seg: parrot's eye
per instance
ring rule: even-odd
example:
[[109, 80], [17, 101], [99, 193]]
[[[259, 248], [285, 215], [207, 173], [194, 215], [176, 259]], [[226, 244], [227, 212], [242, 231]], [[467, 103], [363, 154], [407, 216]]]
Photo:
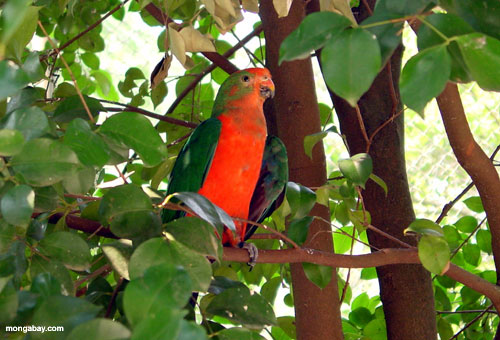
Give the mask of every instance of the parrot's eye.
[[241, 78], [243, 82], [249, 82], [250, 81], [250, 77], [246, 75], [243, 75], [245, 76], [241, 76], [243, 77]]

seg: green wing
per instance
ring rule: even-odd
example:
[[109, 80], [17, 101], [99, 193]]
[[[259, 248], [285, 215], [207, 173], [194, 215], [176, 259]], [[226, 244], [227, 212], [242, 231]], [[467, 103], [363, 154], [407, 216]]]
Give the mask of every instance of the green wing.
[[[181, 150], [178, 156], [171, 173], [167, 191], [167, 195], [177, 192], [197, 192], [203, 184], [212, 161], [219, 138], [222, 124], [217, 118], [210, 118], [199, 125], [193, 132]], [[162, 211], [162, 222], [166, 223], [172, 220], [181, 217], [182, 212], [164, 209]]]
[[[249, 212], [249, 220], [261, 222], [267, 217], [280, 205], [283, 200], [285, 187], [288, 180], [288, 160], [285, 146], [279, 138], [274, 136], [268, 136], [266, 142], [261, 169], [258, 181], [251, 200]], [[249, 226], [244, 239], [247, 239], [258, 229], [254, 226]]]

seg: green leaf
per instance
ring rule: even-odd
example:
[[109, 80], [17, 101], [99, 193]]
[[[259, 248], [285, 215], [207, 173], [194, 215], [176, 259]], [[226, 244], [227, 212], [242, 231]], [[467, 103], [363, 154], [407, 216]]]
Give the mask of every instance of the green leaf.
[[484, 208], [482, 204], [481, 198], [478, 196], [475, 196], [465, 199], [463, 202], [469, 209], [477, 213], [480, 213], [484, 212]]
[[282, 281], [280, 277], [273, 277], [265, 282], [262, 286], [260, 292], [260, 293], [270, 304], [274, 305], [275, 300]]
[[111, 223], [110, 227], [112, 232], [119, 237], [138, 239], [143, 240], [155, 236], [159, 236], [161, 231], [161, 222], [159, 217], [153, 210], [152, 203], [150, 199], [139, 186], [132, 184], [127, 184], [110, 189], [103, 197], [99, 209], [99, 214], [103, 223]]
[[339, 160], [339, 168], [342, 173], [345, 177], [351, 181], [356, 185], [361, 186], [364, 190], [365, 184], [372, 172], [373, 168], [373, 163], [371, 158], [369, 154], [364, 153], [360, 153], [355, 155], [348, 159]]
[[81, 60], [82, 58], [83, 63], [89, 67], [94, 70], [98, 70], [100, 65], [100, 61], [96, 54], [87, 52], [80, 55]]
[[4, 219], [9, 223], [13, 225], [27, 227], [31, 219], [34, 208], [35, 194], [31, 187], [24, 185], [18, 185], [7, 191], [1, 199], [0, 206], [0, 210]]
[[353, 227], [349, 226], [350, 227], [342, 227], [339, 231], [335, 231], [333, 234], [334, 245], [335, 253], [337, 253], [342, 254], [347, 252], [352, 246], [352, 237], [348, 236], [349, 235], [353, 236]]
[[445, 45], [439, 45], [425, 50], [412, 57], [405, 65], [401, 74], [400, 83], [401, 98], [404, 104], [421, 115], [427, 103], [442, 92], [449, 78], [451, 70], [451, 60]]
[[61, 295], [61, 285], [59, 281], [53, 276], [49, 273], [41, 273], [34, 278], [31, 285], [30, 291], [38, 294], [44, 299], [46, 299], [56, 295]]
[[428, 219], [416, 219], [409, 225], [407, 229], [405, 229], [404, 234], [409, 232], [413, 232], [422, 235], [428, 235], [440, 237], [444, 236], [444, 233], [440, 226], [434, 222]]
[[478, 266], [480, 262], [481, 258], [481, 254], [480, 249], [477, 244], [469, 243], [468, 243], [464, 245], [463, 250], [463, 255], [466, 262], [474, 266]]
[[222, 235], [223, 225], [230, 229], [233, 233], [236, 232], [236, 228], [232, 219], [227, 213], [203, 196], [193, 192], [180, 192], [173, 195], [185, 204], [197, 215], [202, 219], [206, 221], [216, 228], [219, 235]]
[[157, 130], [153, 127], [151, 122], [145, 117], [136, 113], [128, 112], [122, 112], [108, 118], [101, 126], [100, 132], [121, 143], [134, 150], [141, 158], [146, 166], [151, 167], [157, 165], [164, 159], [167, 154], [166, 147]]
[[96, 175], [96, 170], [92, 167], [86, 167], [79, 169], [76, 173], [71, 175], [64, 178], [62, 183], [67, 192], [71, 194], [85, 194], [91, 189], [94, 184]]
[[233, 328], [222, 329], [224, 330], [217, 332], [217, 338], [220, 340], [232, 340], [236, 339], [241, 340], [264, 340], [265, 338], [256, 333], [244, 328], [233, 327]]
[[279, 327], [287, 334], [290, 338], [295, 339], [297, 338], [296, 331], [295, 321], [295, 317], [291, 316], [282, 316], [277, 319]]
[[499, 17], [500, 5], [497, 0], [483, 0], [479, 1], [457, 0], [440, 0], [439, 3], [440, 7], [444, 8], [449, 12], [460, 16], [478, 31], [480, 31], [495, 38], [500, 39], [500, 23], [498, 19]]
[[99, 214], [103, 222], [109, 222], [118, 215], [126, 212], [145, 211], [153, 211], [152, 203], [150, 199], [140, 187], [134, 184], [127, 184], [112, 188], [103, 196], [99, 208]]
[[448, 244], [444, 238], [430, 235], [423, 235], [420, 240], [418, 244], [418, 252], [419, 258], [422, 264], [426, 269], [435, 274], [442, 275], [443, 271], [447, 268], [450, 258], [450, 252]]
[[142, 71], [142, 70], [136, 67], [131, 67], [126, 71], [125, 76], [127, 78], [129, 78], [133, 80], [143, 79], [147, 79]]
[[[54, 121], [60, 123], [69, 122], [76, 118], [80, 118], [86, 120], [90, 119], [88, 114], [79, 96], [78, 95], [74, 95], [66, 98], [58, 105], [54, 113]], [[84, 95], [85, 101], [93, 118], [96, 119], [99, 113], [105, 111], [103, 106], [97, 99], [89, 97]]]
[[133, 251], [132, 244], [129, 240], [122, 240], [110, 243], [101, 245], [103, 252], [112, 266], [115, 271], [122, 277], [130, 281], [129, 270], [128, 272], [129, 261]]
[[17, 1], [8, 1], [2, 5], [4, 5], [1, 16], [2, 22], [2, 26], [1, 41], [5, 46], [9, 41], [20, 28], [25, 20], [28, 16], [31, 8], [30, 1], [26, 0], [19, 0]]
[[0, 292], [0, 323], [3, 325], [9, 325], [13, 321], [16, 316], [16, 313], [18, 309], [18, 298], [16, 289], [13, 284], [11, 279], [3, 288]]
[[444, 318], [439, 318], [437, 322], [437, 327], [438, 333], [441, 339], [449, 339], [453, 337], [455, 332], [453, 330], [452, 326], [450, 322]]
[[[31, 40], [37, 27], [39, 7], [32, 6], [24, 7], [27, 2], [23, 0], [21, 1], [8, 1], [8, 3], [3, 10], [2, 17], [5, 20], [4, 25], [4, 31], [2, 35], [2, 43], [6, 45], [6, 55], [20, 60], [26, 46]], [[17, 3], [17, 6], [12, 4]]]
[[298, 27], [287, 37], [283, 41], [280, 47], [279, 65], [284, 61], [288, 61], [307, 58], [312, 51], [320, 49], [331, 38], [352, 24], [346, 17], [336, 13], [324, 11], [313, 13], [305, 17]]
[[70, 269], [79, 271], [86, 270], [90, 265], [90, 250], [86, 242], [80, 237], [73, 233], [62, 231], [58, 231], [50, 234], [40, 241], [39, 246], [44, 253], [54, 259], [62, 262]]
[[[441, 35], [437, 34], [436, 30], [440, 32], [446, 37], [450, 38], [464, 34], [470, 33], [474, 32], [473, 28], [459, 17], [449, 13], [435, 13], [425, 18], [425, 22], [421, 25], [418, 31], [418, 37], [417, 44], [420, 51], [433, 46], [447, 43]], [[465, 64], [463, 57], [456, 42], [451, 41], [447, 48], [451, 58], [451, 69], [450, 80], [464, 82], [468, 82], [472, 80], [469, 74], [469, 70]]]
[[110, 151], [109, 148], [102, 138], [93, 132], [87, 122], [80, 118], [73, 119], [68, 126], [64, 139], [64, 144], [68, 145], [77, 155], [83, 165], [100, 167], [104, 166], [109, 159], [110, 155]]
[[459, 245], [461, 243], [461, 239], [460, 234], [455, 226], [449, 225], [444, 225], [443, 230], [444, 236], [450, 247], [450, 249], [456, 249]]
[[[263, 297], [256, 293], [251, 294], [248, 288], [242, 284], [228, 289], [215, 296], [207, 307], [206, 312], [212, 314], [224, 317], [231, 321], [241, 324], [250, 329], [260, 329], [266, 325], [276, 325], [276, 319], [272, 307]], [[236, 301], [239, 303], [234, 303]]]
[[123, 324], [111, 320], [109, 319], [97, 318], [81, 324], [74, 328], [69, 334], [67, 338], [69, 339], [76, 340], [99, 339], [100, 340], [113, 340], [129, 338], [131, 334], [130, 330], [126, 328]]
[[170, 310], [183, 307], [187, 302], [191, 294], [191, 281], [187, 273], [183, 268], [174, 266], [170, 264], [165, 263], [150, 267], [144, 272], [144, 276], [130, 281], [125, 290], [123, 301], [123, 305], [128, 321], [135, 327], [142, 321], [155, 315], [166, 313]]
[[288, 237], [294, 241], [299, 245], [301, 245], [305, 242], [308, 233], [309, 227], [314, 218], [311, 216], [305, 216], [299, 219], [294, 219], [289, 225], [287, 231]]
[[388, 189], [387, 185], [383, 179], [372, 173], [371, 173], [369, 177], [371, 179], [384, 190], [386, 197], [388, 193]]
[[370, 312], [368, 308], [364, 307], [359, 307], [355, 309], [353, 307], [352, 310], [349, 314], [349, 320], [353, 323], [359, 327], [363, 328], [365, 326], [371, 321], [374, 319], [374, 315]]
[[165, 82], [161, 81], [151, 92], [151, 99], [153, 103], [154, 108], [155, 108], [160, 104], [162, 103], [168, 92], [168, 90]]
[[97, 94], [101, 97], [107, 100], [112, 101], [119, 101], [119, 96], [113, 84], [113, 80], [110, 74], [103, 70], [98, 70], [91, 72], [91, 76], [96, 80], [97, 88]]
[[379, 71], [381, 66], [381, 57], [379, 45], [374, 35], [367, 31], [361, 28], [354, 28], [342, 32], [327, 42], [322, 51], [321, 58], [324, 78], [329, 88], [338, 95], [343, 98], [353, 107], [355, 107], [360, 97], [368, 90]]
[[477, 219], [471, 216], [465, 216], [457, 220], [454, 224], [458, 230], [465, 233], [470, 233], [474, 231], [478, 225]]
[[492, 252], [492, 239], [491, 232], [488, 230], [479, 229], [476, 235], [476, 238], [477, 244], [480, 249], [481, 250], [489, 254], [493, 253]]
[[46, 273], [50, 273], [60, 284], [62, 294], [67, 295], [74, 295], [74, 288], [72, 279], [67, 268], [60, 262], [54, 259], [48, 261], [39, 256], [34, 256], [32, 259], [30, 269], [30, 276], [35, 277], [41, 274]]
[[130, 259], [129, 268], [129, 274], [132, 279], [142, 276], [145, 270], [152, 266], [165, 263], [170, 265], [181, 266], [186, 270], [190, 278], [191, 285], [190, 289], [198, 291], [207, 291], [210, 284], [212, 272], [210, 264], [204, 256], [192, 251], [176, 241], [171, 241], [167, 242], [160, 238], [152, 238], [139, 246]]
[[306, 187], [296, 183], [292, 182], [288, 182], [286, 190], [286, 199], [290, 207], [291, 211], [291, 218], [295, 219], [299, 219], [307, 216], [315, 204], [316, 200], [316, 196], [314, 192], [310, 189]]
[[[44, 300], [40, 306], [36, 310], [32, 320], [33, 324], [37, 326], [53, 326], [55, 325], [64, 327], [64, 332], [50, 332], [50, 338], [52, 339], [59, 340], [66, 339], [69, 332], [78, 325], [88, 321], [94, 318], [101, 309], [84, 299], [66, 296], [53, 296], [49, 299]], [[47, 339], [47, 335], [41, 332], [30, 332], [32, 339]]]
[[214, 233], [214, 228], [205, 221], [198, 218], [190, 217], [183, 217], [168, 223], [165, 227], [166, 231], [170, 233], [176, 240], [188, 248], [202, 255], [209, 256], [216, 258], [220, 258], [221, 252], [221, 243]]
[[333, 271], [332, 272], [332, 267], [320, 265], [309, 263], [302, 263], [303, 270], [307, 278], [313, 283], [321, 289], [325, 288], [329, 284], [331, 280]]
[[369, 338], [369, 339], [378, 340], [385, 340], [387, 337], [386, 323], [384, 319], [380, 318], [376, 318], [372, 320], [367, 324], [366, 325], [363, 330], [363, 334]]
[[377, 277], [377, 273], [375, 268], [363, 268], [361, 271], [360, 279], [367, 280], [376, 279]]
[[307, 156], [312, 159], [312, 150], [315, 145], [320, 141], [324, 139], [328, 134], [330, 132], [338, 133], [337, 127], [333, 126], [328, 129], [324, 131], [318, 132], [304, 137], [304, 149]]
[[45, 72], [40, 62], [40, 53], [38, 52], [30, 52], [23, 65], [22, 68], [27, 74], [30, 79], [31, 82], [35, 82], [45, 77]]
[[10, 96], [14, 95], [16, 92], [26, 86], [30, 81], [29, 77], [26, 72], [10, 62], [3, 59], [0, 63], [0, 100], [3, 100]]
[[13, 169], [23, 175], [28, 184], [35, 186], [47, 186], [58, 182], [66, 177], [76, 173], [81, 166], [75, 153], [67, 146], [57, 141], [48, 139], [33, 139], [25, 144], [21, 152], [11, 158], [11, 164]]
[[5, 117], [2, 121], [2, 128], [8, 129], [19, 130], [27, 141], [36, 138], [40, 137], [46, 134], [50, 131], [47, 116], [39, 107], [24, 107], [16, 110]]
[[[208, 340], [208, 338], [204, 328], [192, 321], [189, 322], [185, 320], [181, 320], [179, 334], [175, 340]], [[220, 336], [218, 340], [221, 340]]]
[[487, 35], [479, 33], [470, 34], [459, 36], [456, 40], [461, 52], [473, 78], [482, 89], [492, 91], [500, 91], [500, 41]]

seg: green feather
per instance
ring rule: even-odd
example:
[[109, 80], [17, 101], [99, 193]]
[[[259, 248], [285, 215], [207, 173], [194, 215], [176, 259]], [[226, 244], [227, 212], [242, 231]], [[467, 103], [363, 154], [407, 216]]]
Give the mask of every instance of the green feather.
[[[167, 191], [167, 195], [177, 192], [197, 192], [203, 184], [212, 161], [219, 138], [222, 124], [217, 118], [210, 118], [199, 125], [194, 131], [181, 150], [174, 165], [171, 175]], [[181, 216], [181, 212], [163, 209], [162, 212], [162, 222], [166, 223]]]

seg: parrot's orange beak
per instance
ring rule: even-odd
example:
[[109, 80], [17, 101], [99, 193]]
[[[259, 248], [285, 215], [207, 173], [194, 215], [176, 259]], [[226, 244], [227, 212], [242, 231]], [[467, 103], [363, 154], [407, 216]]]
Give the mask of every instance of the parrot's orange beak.
[[274, 84], [270, 78], [266, 76], [264, 76], [260, 85], [260, 95], [264, 98], [273, 98], [275, 93], [275, 88]]

